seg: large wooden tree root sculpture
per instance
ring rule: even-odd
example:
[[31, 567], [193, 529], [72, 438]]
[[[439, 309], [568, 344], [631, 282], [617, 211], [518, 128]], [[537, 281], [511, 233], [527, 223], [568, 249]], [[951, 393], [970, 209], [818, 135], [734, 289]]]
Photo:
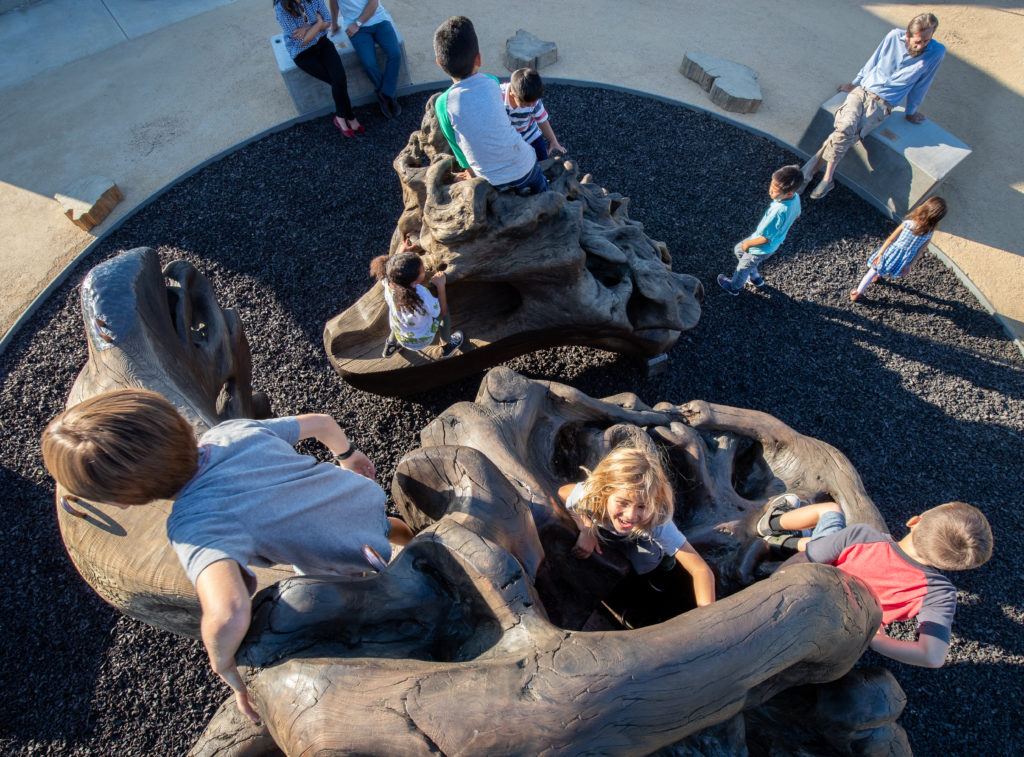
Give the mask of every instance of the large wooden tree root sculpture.
[[[563, 385], [528, 380], [506, 369], [494, 369], [485, 378], [476, 402], [455, 404], [422, 432], [423, 447], [402, 459], [393, 482], [393, 497], [419, 535], [381, 575], [357, 582], [306, 578], [288, 579], [258, 596], [254, 623], [239, 657], [266, 723], [261, 729], [240, 721], [230, 704], [222, 708], [194, 749], [200, 755], [337, 752], [367, 754], [647, 754], [685, 738], [703, 753], [741, 754], [748, 746], [826, 754], [910, 754], [905, 735], [896, 722], [905, 701], [897, 682], [886, 672], [848, 673], [879, 625], [880, 611], [864, 586], [825, 566], [804, 565], [769, 574], [750, 526], [768, 493], [787, 489], [840, 501], [851, 520], [882, 523], [849, 462], [834, 448], [804, 436], [765, 414], [699, 403], [648, 407], [630, 394], [598, 401]], [[679, 475], [680, 521], [718, 573], [721, 599], [717, 604], [626, 631], [578, 631], [625, 572], [615, 559], [578, 561], [567, 554], [574, 536], [549, 493], [581, 463], [590, 463], [626, 434], [637, 443], [666, 444]], [[818, 720], [807, 724], [807, 706]]]
[[[81, 292], [83, 319], [88, 340], [89, 360], [74, 383], [68, 399], [68, 407], [103, 391], [136, 386], [160, 392], [188, 418], [199, 434], [223, 420], [240, 417], [268, 417], [267, 399], [252, 393], [250, 351], [236, 311], [219, 307], [209, 282], [191, 264], [178, 260], [162, 270], [155, 250], [138, 247], [92, 269], [83, 282]], [[104, 599], [132, 617], [173, 632], [198, 636], [199, 610], [197, 597], [166, 537], [166, 519], [171, 507], [169, 501], [125, 509], [81, 501], [72, 508], [62, 505], [65, 492], [57, 488], [57, 514], [62, 536], [72, 561], [87, 583]], [[261, 587], [292, 574], [290, 569], [257, 570]]]
[[699, 318], [703, 291], [697, 278], [672, 272], [667, 246], [645, 235], [642, 224], [628, 218], [628, 198], [605, 190], [580, 173], [573, 160], [552, 159], [542, 164], [552, 190], [529, 198], [495, 191], [484, 179], [453, 182], [451, 153], [437, 126], [432, 99], [428, 102], [420, 131], [415, 131], [393, 164], [402, 184], [405, 208], [393, 236], [391, 253], [407, 234], [418, 238], [428, 272], [444, 271], [448, 279], [448, 296], [454, 327], [464, 330], [469, 340], [458, 355], [441, 362], [437, 345], [420, 353], [402, 351], [386, 359], [380, 356], [389, 328], [382, 288], [375, 284], [359, 301], [327, 323], [324, 334], [325, 348], [335, 368], [354, 386], [378, 393], [402, 395], [450, 382], [515, 356], [546, 346], [576, 344], [647, 356], [666, 352]]
[[[457, 447], [430, 448], [401, 465], [398, 475], [418, 480], [426, 466], [447, 511], [440, 521], [422, 531], [383, 574], [357, 583], [294, 577], [264, 592], [258, 600], [252, 629], [239, 659], [250, 671], [250, 689], [264, 718], [264, 731], [242, 723], [225, 706], [193, 750], [200, 755], [347, 753], [352, 754], [648, 754], [759, 705], [793, 685], [834, 681], [851, 669], [880, 623], [880, 611], [865, 586], [828, 567], [805, 565], [783, 571], [716, 604], [640, 630], [609, 632], [570, 632], [549, 623], [527, 567], [537, 561], [537, 537], [529, 509], [492, 463], [475, 450]], [[889, 723], [897, 714], [884, 704], [868, 713], [873, 722]]]

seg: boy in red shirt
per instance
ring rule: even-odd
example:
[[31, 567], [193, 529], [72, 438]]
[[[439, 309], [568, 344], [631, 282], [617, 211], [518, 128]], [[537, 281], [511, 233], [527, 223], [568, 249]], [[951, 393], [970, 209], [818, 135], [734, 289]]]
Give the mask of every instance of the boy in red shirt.
[[[950, 629], [956, 607], [956, 588], [939, 570], [965, 570], [980, 566], [990, 558], [993, 546], [992, 532], [987, 519], [977, 508], [962, 502], [945, 503], [908, 520], [909, 533], [898, 542], [890, 536], [864, 524], [846, 525], [841, 506], [832, 502], [806, 505], [791, 493], [770, 501], [757, 524], [757, 531], [775, 551], [803, 553], [797, 560], [828, 564], [863, 581], [873, 593], [881, 608], [883, 624], [914, 618], [918, 619], [918, 640], [913, 642], [892, 639], [880, 628], [870, 645], [876, 652], [908, 664], [936, 668], [944, 664], [950, 641]], [[814, 528], [810, 537], [802, 536], [802, 529]]]

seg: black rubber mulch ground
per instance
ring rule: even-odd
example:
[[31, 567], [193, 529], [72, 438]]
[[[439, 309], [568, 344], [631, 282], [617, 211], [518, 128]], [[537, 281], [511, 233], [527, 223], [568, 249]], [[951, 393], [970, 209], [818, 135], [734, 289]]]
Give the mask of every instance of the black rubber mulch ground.
[[[1019, 707], [1024, 697], [1024, 603], [1018, 571], [1023, 548], [1020, 510], [1024, 379], [1020, 356], [996, 324], [936, 259], [927, 258], [903, 284], [875, 287], [868, 302], [854, 307], [845, 296], [864, 271], [864, 260], [892, 225], [843, 187], [806, 209], [779, 255], [762, 270], [770, 285], [764, 293], [728, 297], [713, 284], [716, 272], [732, 270], [732, 245], [752, 230], [765, 206], [770, 172], [795, 158], [772, 143], [700, 114], [652, 100], [594, 89], [552, 87], [547, 100], [556, 131], [582, 167], [603, 185], [632, 198], [631, 215], [671, 248], [675, 270], [700, 276], [708, 291], [702, 322], [673, 349], [669, 373], [647, 381], [634, 361], [587, 349], [549, 350], [511, 362], [519, 371], [572, 384], [597, 397], [632, 389], [648, 401], [701, 399], [762, 409], [845, 451], [897, 536], [906, 518], [937, 503], [960, 497], [986, 511], [996, 534], [996, 555], [985, 568], [953, 577], [962, 591], [950, 660], [942, 670], [920, 670], [889, 663], [910, 698], [903, 720], [918, 755], [1019, 753], [1024, 747]], [[269, 393], [278, 412], [326, 411], [335, 414], [376, 461], [384, 481], [427, 421], [454, 401], [473, 398], [478, 381], [472, 378], [414, 401], [389, 400], [351, 390], [334, 375], [320, 347], [323, 323], [365, 291], [367, 260], [385, 250], [402, 203], [390, 162], [419, 121], [426, 94], [408, 99], [404, 116], [393, 124], [361, 111], [370, 132], [361, 140], [342, 140], [326, 118], [308, 122], [247, 147], [185, 181], [114, 233], [35, 317], [0, 361], [4, 579], [0, 593], [0, 748], [13, 753], [180, 754], [191, 745], [227, 691], [208, 670], [200, 645], [123, 618], [100, 601], [75, 573], [64, 552], [53, 517], [52, 486], [39, 462], [37, 438], [46, 421], [60, 409], [86, 355], [75, 288], [87, 269], [124, 248], [157, 246], [164, 261], [186, 257], [211, 277], [223, 305], [239, 309], [253, 349], [255, 385]]]

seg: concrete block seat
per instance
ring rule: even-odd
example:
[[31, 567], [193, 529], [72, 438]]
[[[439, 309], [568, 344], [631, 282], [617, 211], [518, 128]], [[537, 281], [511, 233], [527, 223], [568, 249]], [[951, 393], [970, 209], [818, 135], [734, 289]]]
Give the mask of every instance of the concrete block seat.
[[[916, 125], [906, 120], [904, 109], [894, 110], [884, 122], [848, 152], [838, 167], [838, 177], [851, 185], [870, 201], [898, 215], [903, 215], [920, 202], [935, 193], [946, 176], [972, 151], [969, 146], [930, 119]], [[835, 114], [847, 96], [841, 91], [823, 103], [798, 144], [800, 149], [810, 154], [815, 153], [833, 130]]]
[[[301, 115], [334, 107], [329, 85], [307, 74], [297, 67], [288, 52], [281, 33], [269, 38], [279, 70], [297, 111]], [[376, 103], [374, 88], [364, 72], [349, 37], [342, 31], [329, 39], [335, 44], [346, 72], [349, 97], [354, 106]], [[398, 80], [397, 95], [410, 93], [412, 86], [407, 61], [404, 39], [396, 26], [396, 32], [402, 52], [402, 59]], [[384, 71], [385, 59], [382, 49], [376, 47], [379, 70]]]

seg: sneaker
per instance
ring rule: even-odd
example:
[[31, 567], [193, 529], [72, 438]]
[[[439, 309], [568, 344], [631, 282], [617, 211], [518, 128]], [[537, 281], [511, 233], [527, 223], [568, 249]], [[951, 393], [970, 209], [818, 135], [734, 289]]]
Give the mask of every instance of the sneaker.
[[731, 283], [731, 278], [723, 274], [719, 274], [717, 277], [717, 282], [720, 287], [732, 296], [738, 296], [739, 291], [733, 289]]
[[446, 358], [450, 356], [462, 346], [465, 337], [461, 331], [456, 331], [451, 334], [450, 340], [442, 348], [442, 358]]
[[764, 511], [756, 525], [756, 530], [759, 536], [768, 537], [779, 532], [788, 537], [799, 532], [794, 531], [776, 532], [771, 529], [770, 522], [775, 516], [798, 508], [804, 504], [795, 494], [788, 493], [773, 498], [766, 503]]
[[374, 548], [364, 543], [361, 548], [362, 554], [365, 560], [374, 571], [378, 573], [383, 572], [389, 565], [384, 561], [382, 557]]
[[849, 294], [849, 298], [852, 303], [856, 303], [859, 299], [861, 295], [858, 290], [859, 289], [853, 288]]
[[400, 348], [400, 346], [393, 336], [389, 336], [387, 339], [382, 352], [382, 358], [389, 358], [397, 352]]
[[402, 108], [396, 97], [388, 97], [388, 108], [391, 118], [396, 118], [402, 114]]
[[834, 181], [825, 182], [823, 179], [810, 194], [810, 198], [814, 200], [822, 199], [825, 196], [834, 188]]
[[749, 277], [749, 281], [755, 289], [761, 288], [765, 283], [764, 278], [758, 274], [753, 274]]

